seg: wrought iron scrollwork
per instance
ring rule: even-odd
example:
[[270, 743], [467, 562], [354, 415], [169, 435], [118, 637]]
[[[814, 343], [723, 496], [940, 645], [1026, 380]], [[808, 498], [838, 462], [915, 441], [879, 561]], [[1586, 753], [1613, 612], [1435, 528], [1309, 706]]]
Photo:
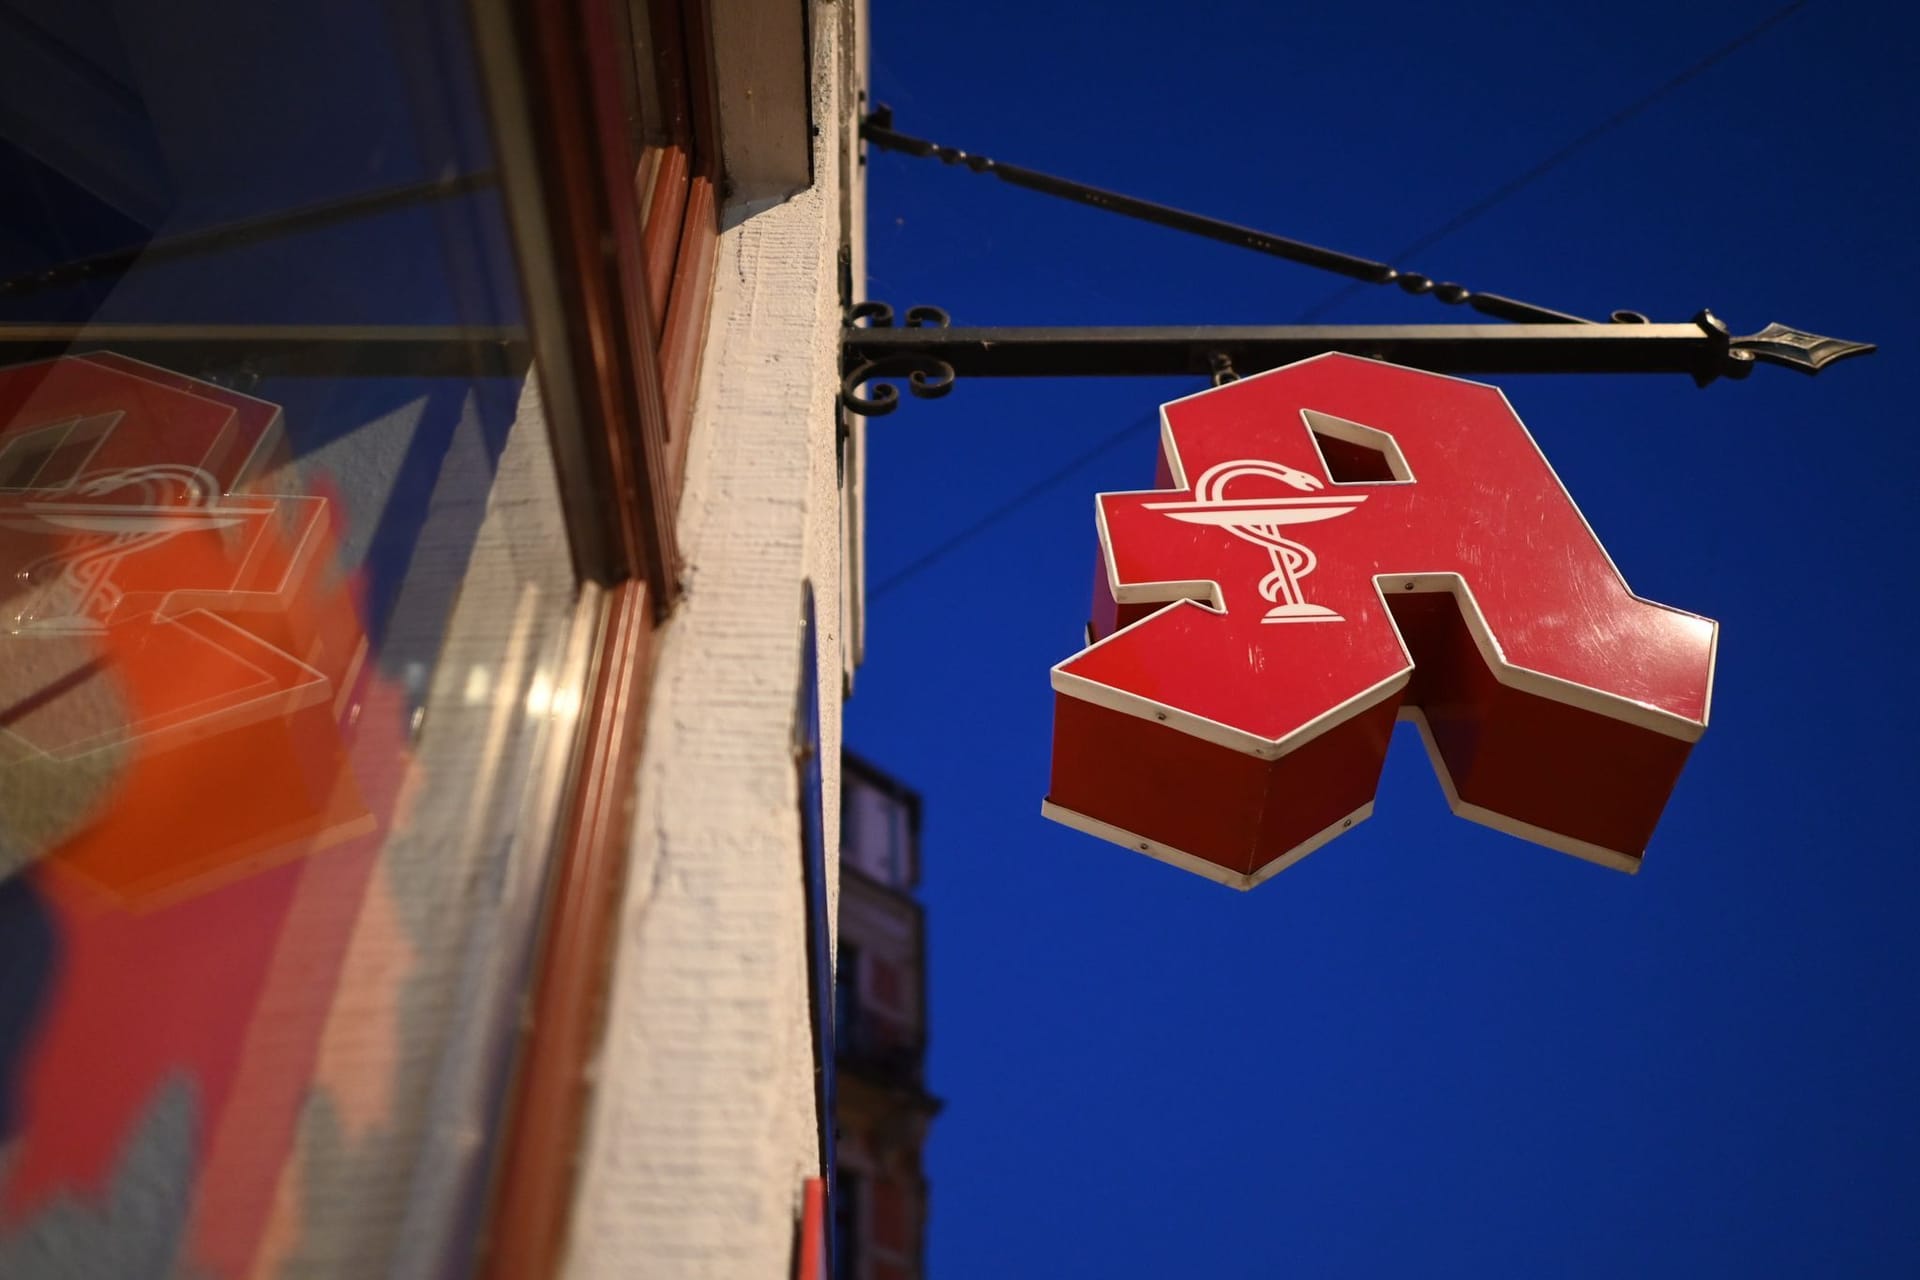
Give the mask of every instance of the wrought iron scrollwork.
[[[955, 381], [955, 372], [951, 364], [937, 359], [904, 356], [896, 359], [862, 363], [846, 375], [841, 392], [841, 403], [849, 412], [866, 417], [884, 416], [893, 412], [899, 405], [899, 388], [891, 380], [904, 379], [912, 395], [921, 399], [939, 399], [951, 391]], [[873, 383], [870, 394], [860, 394], [860, 385]]]
[[[840, 404], [850, 413], [865, 417], [885, 416], [898, 408], [901, 399], [897, 382], [904, 380], [910, 393], [918, 399], [938, 399], [952, 391], [956, 378], [955, 368], [947, 361], [926, 355], [903, 354], [877, 359], [860, 360], [845, 370], [840, 395]], [[889, 303], [868, 301], [855, 304], [848, 313], [850, 328], [892, 328], [895, 314]], [[937, 306], [917, 305], [907, 308], [903, 327], [945, 329], [952, 323], [948, 313]], [[872, 383], [870, 390], [863, 395], [861, 388]]]

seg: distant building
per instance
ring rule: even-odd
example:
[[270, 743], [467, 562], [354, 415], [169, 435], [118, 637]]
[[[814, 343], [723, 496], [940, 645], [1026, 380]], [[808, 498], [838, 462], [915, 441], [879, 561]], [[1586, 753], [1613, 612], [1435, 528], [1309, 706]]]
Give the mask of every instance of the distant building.
[[924, 911], [913, 895], [920, 873], [920, 796], [851, 753], [843, 756], [839, 937], [834, 1008], [837, 1079], [837, 1192], [834, 1214], [836, 1280], [914, 1280], [922, 1275], [929, 1196], [920, 1153], [941, 1103], [925, 1086], [924, 1063], [928, 1040]]

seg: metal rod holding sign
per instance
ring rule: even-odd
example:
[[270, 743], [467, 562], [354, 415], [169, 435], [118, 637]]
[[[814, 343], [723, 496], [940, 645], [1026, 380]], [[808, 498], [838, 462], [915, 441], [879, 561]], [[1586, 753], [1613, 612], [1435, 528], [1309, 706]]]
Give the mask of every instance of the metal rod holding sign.
[[898, 405], [897, 391], [883, 384], [864, 396], [859, 387], [883, 378], [908, 378], [910, 392], [925, 399], [944, 395], [957, 377], [1212, 376], [1224, 361], [1243, 376], [1329, 352], [1358, 355], [1446, 374], [1573, 373], [1665, 373], [1690, 375], [1701, 386], [1720, 378], [1744, 378], [1757, 363], [1774, 364], [1812, 374], [1839, 360], [1875, 351], [1874, 345], [1813, 335], [1774, 324], [1752, 335], [1736, 336], [1711, 312], [1702, 311], [1691, 323], [1436, 325], [1066, 327], [967, 328], [939, 327], [946, 317], [935, 308], [913, 308], [906, 328], [892, 328], [890, 309], [868, 303], [855, 317], [871, 324], [847, 328], [842, 341], [846, 374], [843, 402], [850, 412], [877, 417]]
[[1689, 324], [1652, 324], [1639, 311], [1615, 310], [1610, 324], [1403, 270], [1384, 262], [1231, 223], [999, 161], [895, 130], [891, 109], [881, 105], [861, 122], [861, 137], [871, 145], [991, 175], [1009, 184], [1331, 273], [1363, 284], [1388, 285], [1476, 311], [1511, 325], [1353, 326], [1166, 326], [1135, 328], [948, 328], [945, 313], [934, 307], [912, 307], [904, 330], [891, 329], [892, 310], [879, 302], [856, 306], [843, 338], [843, 405], [849, 413], [876, 417], [897, 408], [900, 392], [885, 379], [905, 379], [913, 396], [930, 399], [946, 395], [958, 376], [1095, 376], [1254, 373], [1327, 352], [1361, 355], [1440, 373], [1685, 373], [1702, 386], [1719, 378], [1743, 378], [1757, 361], [1814, 373], [1840, 359], [1873, 352], [1874, 345], [1826, 337], [1774, 323], [1754, 334], [1737, 337], [1711, 311], [1701, 310]]
[[[1499, 295], [1476, 292], [1454, 282], [1438, 282], [1421, 273], [1400, 270], [1386, 263], [1212, 218], [967, 152], [894, 130], [891, 108], [882, 104], [862, 121], [861, 137], [875, 147], [930, 158], [994, 176], [1008, 184], [1322, 270], [1365, 284], [1393, 284], [1412, 295], [1430, 294], [1446, 305], [1465, 304], [1486, 315], [1522, 323], [1594, 324], [1593, 320]], [[1637, 313], [1615, 312], [1616, 321], [1639, 320]]]

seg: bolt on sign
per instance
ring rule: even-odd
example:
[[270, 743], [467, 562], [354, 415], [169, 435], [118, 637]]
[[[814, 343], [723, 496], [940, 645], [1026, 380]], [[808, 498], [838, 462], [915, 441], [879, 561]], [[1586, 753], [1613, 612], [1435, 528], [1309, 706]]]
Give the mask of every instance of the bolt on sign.
[[1634, 871], [1708, 713], [1717, 633], [1715, 621], [1634, 596], [1502, 393], [1492, 386], [1331, 353], [1164, 405], [1157, 489], [1098, 495], [1099, 564], [1088, 647], [1053, 669], [1055, 724], [1047, 817], [1241, 889], [1261, 882], [1370, 816], [1394, 721], [1414, 721], [1455, 814], [1616, 869]]

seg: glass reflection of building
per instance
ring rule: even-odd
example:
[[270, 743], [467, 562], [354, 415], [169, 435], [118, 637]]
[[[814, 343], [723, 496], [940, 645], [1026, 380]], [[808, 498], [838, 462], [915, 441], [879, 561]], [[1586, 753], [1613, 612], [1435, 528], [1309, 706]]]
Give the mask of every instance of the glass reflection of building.
[[[860, 436], [840, 440], [827, 343], [860, 275], [855, 5], [713, 0], [352, 0], [316, 9], [201, 0], [165, 5], [89, 0], [71, 6], [0, 6], [0, 870], [0, 1275], [593, 1275], [707, 1254], [748, 1275], [792, 1251], [795, 1167], [819, 1160], [804, 1091], [743, 1095], [729, 1080], [806, 1078], [805, 902], [754, 889], [799, 866], [799, 842], [741, 844], [737, 831], [792, 813], [790, 734], [802, 584], [820, 599], [822, 692], [840, 691], [859, 648]], [[682, 595], [695, 575], [709, 600], [794, 601], [757, 630]], [[723, 956], [695, 940], [786, 916], [761, 946]], [[706, 724], [724, 704], [735, 755], [714, 754]], [[727, 1018], [797, 1033], [756, 1044]], [[829, 767], [822, 803], [836, 827], [838, 771]], [[726, 698], [729, 680], [768, 691], [760, 701]], [[730, 532], [751, 516], [775, 550]]]

